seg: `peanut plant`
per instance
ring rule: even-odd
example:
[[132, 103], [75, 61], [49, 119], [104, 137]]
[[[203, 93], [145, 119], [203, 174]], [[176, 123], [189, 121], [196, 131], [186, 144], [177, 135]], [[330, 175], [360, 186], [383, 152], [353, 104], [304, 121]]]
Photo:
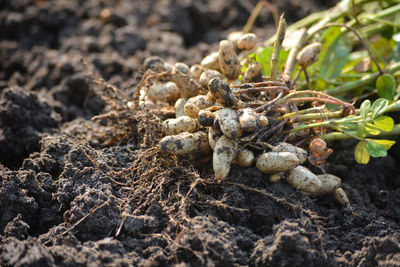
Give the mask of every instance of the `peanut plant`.
[[[400, 133], [400, 124], [396, 124], [390, 115], [391, 112], [399, 111], [400, 105], [400, 3], [396, 1], [355, 1], [343, 0], [330, 10], [312, 14], [287, 28], [285, 38], [281, 49], [277, 51], [277, 37], [272, 37], [248, 55], [249, 62], [255, 61], [261, 63], [263, 75], [276, 76], [276, 72], [284, 67], [282, 76], [292, 91], [278, 102], [281, 104], [293, 102], [297, 103], [297, 110], [280, 116], [278, 120], [285, 120], [294, 126], [288, 132], [290, 140], [296, 140], [310, 134], [314, 134], [325, 140], [340, 140], [352, 138], [359, 140], [354, 153], [357, 162], [363, 164], [369, 163], [370, 157], [385, 157], [389, 148], [396, 144], [392, 137]], [[306, 45], [315, 43], [320, 48], [318, 60], [312, 64], [304, 65], [299, 58], [301, 49]], [[245, 65], [241, 71], [247, 70]], [[275, 60], [276, 64], [271, 64]]]

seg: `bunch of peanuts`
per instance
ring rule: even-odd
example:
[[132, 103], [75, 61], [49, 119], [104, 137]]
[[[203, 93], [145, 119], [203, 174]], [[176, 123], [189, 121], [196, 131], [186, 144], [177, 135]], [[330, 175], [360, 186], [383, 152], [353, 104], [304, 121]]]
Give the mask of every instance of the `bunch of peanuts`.
[[[190, 159], [194, 159], [212, 153], [213, 168], [216, 180], [222, 181], [228, 178], [232, 164], [248, 167], [254, 164], [262, 172], [270, 175], [269, 180], [273, 183], [285, 178], [288, 184], [308, 195], [317, 195], [331, 193], [343, 206], [349, 206], [349, 200], [341, 186], [341, 179], [331, 174], [316, 175], [302, 165], [308, 159], [308, 153], [303, 149], [282, 141], [274, 146], [267, 144], [261, 152], [248, 145], [253, 142], [260, 131], [269, 127], [269, 118], [265, 109], [259, 108], [269, 102], [260, 100], [270, 97], [261, 89], [266, 86], [285, 89], [284, 83], [271, 81], [262, 76], [262, 68], [259, 62], [249, 62], [243, 63], [248, 57], [244, 57], [241, 64], [238, 54], [247, 55], [257, 46], [257, 37], [252, 33], [233, 32], [229, 35], [228, 39], [220, 42], [218, 51], [207, 56], [199, 64], [193, 65], [190, 69], [185, 63], [176, 63], [173, 67], [156, 57], [147, 58], [144, 64], [151, 74], [141, 88], [139, 102], [140, 107], [154, 107], [161, 105], [174, 105], [176, 118], [166, 119], [163, 123], [163, 130], [166, 136], [160, 140], [159, 145], [160, 150]], [[316, 59], [321, 48], [320, 44], [314, 44], [304, 47], [297, 57], [297, 62], [300, 66], [305, 67], [313, 63]], [[242, 74], [242, 63], [248, 65], [246, 71]], [[248, 95], [242, 98], [244, 90]]]

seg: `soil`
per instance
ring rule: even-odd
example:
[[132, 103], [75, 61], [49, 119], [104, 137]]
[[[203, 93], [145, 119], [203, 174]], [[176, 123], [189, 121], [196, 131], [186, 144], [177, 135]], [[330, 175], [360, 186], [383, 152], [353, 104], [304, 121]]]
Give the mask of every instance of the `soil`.
[[[266, 176], [253, 167], [247, 168], [233, 166], [228, 183], [220, 184], [213, 181], [210, 160], [206, 159], [194, 163], [163, 154], [154, 147], [158, 143], [157, 116], [139, 112], [129, 119], [121, 112], [111, 125], [106, 119], [90, 120], [94, 116], [118, 110], [118, 103], [109, 99], [134, 95], [144, 71], [142, 63], [149, 55], [156, 55], [172, 63], [180, 61], [190, 64], [198, 63], [208, 52], [215, 50], [217, 42], [244, 25], [256, 1], [244, 0], [213, 1], [209, 0], [118, 1], [98, 0], [75, 1], [67, 0], [0, 0], [0, 266], [200, 266], [400, 266], [400, 146], [396, 144], [387, 157], [374, 159], [366, 166], [356, 164], [353, 158], [354, 141], [332, 144], [334, 152], [327, 161], [326, 171], [341, 177], [353, 208], [343, 208], [330, 196], [308, 197], [283, 182], [271, 184]], [[336, 2], [287, 0], [274, 2], [280, 11], [285, 11], [290, 23], [315, 11], [332, 6]], [[256, 23], [255, 32], [260, 36], [269, 37], [274, 31], [272, 15], [265, 9]], [[110, 93], [111, 84], [117, 87], [117, 93]]]

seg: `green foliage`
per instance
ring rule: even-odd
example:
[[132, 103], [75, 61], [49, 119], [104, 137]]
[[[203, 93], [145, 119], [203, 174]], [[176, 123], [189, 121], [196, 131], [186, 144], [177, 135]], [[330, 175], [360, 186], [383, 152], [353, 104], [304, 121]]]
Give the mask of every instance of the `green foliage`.
[[391, 74], [386, 73], [380, 76], [379, 76], [376, 82], [376, 86], [378, 93], [379, 96], [388, 100], [393, 100], [395, 95], [396, 80], [395, 79]]
[[380, 115], [385, 109], [388, 105], [388, 100], [386, 99], [380, 98], [376, 100], [375, 100], [373, 104], [372, 105], [371, 109], [372, 113], [371, 118], [373, 119]]
[[354, 155], [356, 162], [360, 164], [366, 164], [369, 162], [370, 158], [370, 156], [367, 149], [367, 143], [363, 141], [361, 141], [357, 144]]
[[369, 140], [367, 144], [367, 150], [369, 155], [373, 157], [383, 157], [387, 156], [387, 151], [384, 146], [373, 140]]
[[381, 116], [383, 117], [379, 117], [373, 120], [373, 124], [380, 130], [384, 131], [389, 132], [393, 129], [394, 124], [394, 120], [391, 117], [387, 116]]
[[[319, 118], [310, 114], [302, 113], [302, 105], [298, 105], [299, 111], [294, 116], [303, 118], [300, 124], [295, 124], [295, 128], [291, 130], [289, 138], [310, 129], [325, 128], [330, 140], [354, 138], [359, 140], [354, 152], [355, 159], [359, 163], [364, 164], [368, 163], [371, 157], [384, 157], [395, 142], [386, 136], [390, 134], [400, 134], [400, 124], [396, 124], [388, 112], [400, 111], [400, 1], [382, 1], [378, 0], [360, 1], [351, 4], [346, 0], [342, 0], [341, 5], [342, 9], [332, 9], [332, 13], [308, 23], [306, 31], [308, 35], [304, 43], [299, 43], [302, 47], [313, 42], [321, 42], [322, 48], [318, 60], [306, 69], [309, 79], [303, 73], [297, 76], [295, 87], [290, 89], [298, 91], [307, 90], [319, 91], [317, 98], [312, 94], [307, 95], [310, 101], [325, 103], [319, 106], [321, 113]], [[264, 75], [269, 75], [270, 69], [270, 59], [273, 51], [273, 47], [266, 47], [249, 56], [262, 64]], [[351, 103], [359, 98], [364, 99], [355, 114], [342, 117], [337, 108], [341, 101]], [[286, 60], [288, 52], [282, 51], [278, 67], [280, 71]], [[325, 102], [318, 99], [324, 93], [334, 97]], [[342, 23], [346, 23], [347, 27], [341, 27]], [[348, 14], [353, 14], [349, 20]], [[281, 116], [287, 119], [291, 116]], [[355, 14], [357, 20], [353, 19]], [[297, 31], [302, 27], [298, 26]]]
[[382, 131], [389, 132], [393, 129], [394, 125], [394, 121], [391, 117], [387, 116], [378, 116], [384, 112], [388, 105], [388, 101], [385, 99], [378, 99], [371, 105], [370, 100], [366, 100], [361, 104], [360, 109], [360, 114], [361, 118], [357, 122], [357, 135], [360, 137], [364, 137], [368, 134], [373, 135], [379, 135]]
[[395, 142], [391, 140], [371, 139], [363, 139], [368, 135], [379, 136], [382, 132], [391, 132], [394, 126], [394, 120], [389, 116], [380, 116], [388, 106], [388, 99], [379, 98], [371, 105], [370, 100], [364, 100], [359, 109], [361, 118], [357, 122], [357, 129], [356, 134], [359, 139], [361, 139], [355, 149], [354, 154], [356, 161], [361, 164], [368, 164], [370, 157], [385, 157], [388, 151]]
[[371, 107], [371, 103], [370, 100], [366, 99], [368, 100], [363, 101], [363, 102], [360, 107], [360, 113], [362, 117], [363, 120], [366, 120], [367, 117]]
[[313, 70], [319, 71], [319, 77], [315, 84], [315, 90], [323, 90], [327, 89], [328, 81], [331, 81], [339, 76], [347, 62], [352, 48], [350, 44], [345, 41], [345, 37], [342, 33], [339, 27], [330, 27], [325, 33], [322, 39], [323, 47], [319, 57], [320, 58], [317, 63], [313, 66]]
[[389, 140], [368, 139], [364, 141], [363, 140], [358, 143], [355, 149], [354, 155], [357, 162], [361, 164], [366, 164], [370, 161], [370, 157], [383, 157], [387, 156], [387, 152], [395, 143], [395, 141]]
[[[263, 75], [269, 76], [270, 75], [271, 67], [270, 63], [273, 51], [273, 47], [264, 47], [253, 53], [249, 55], [249, 58], [256, 61], [260, 63], [262, 67], [262, 71]], [[280, 54], [278, 64], [278, 70], [282, 70], [285, 64], [288, 57], [289, 51], [281, 50], [280, 49]], [[242, 69], [243, 72], [246, 69]]]

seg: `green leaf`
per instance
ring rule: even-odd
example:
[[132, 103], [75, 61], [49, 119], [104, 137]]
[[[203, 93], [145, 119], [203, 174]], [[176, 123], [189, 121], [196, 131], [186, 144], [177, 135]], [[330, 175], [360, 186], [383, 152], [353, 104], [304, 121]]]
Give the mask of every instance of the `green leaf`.
[[392, 140], [384, 140], [378, 139], [380, 140], [373, 140], [383, 146], [386, 150], [389, 150], [396, 142]]
[[361, 137], [365, 137], [367, 134], [365, 127], [365, 124], [363, 123], [359, 123], [361, 122], [357, 123], [357, 127], [356, 129], [357, 135]]
[[[249, 55], [251, 56], [255, 56], [255, 60], [260, 63], [262, 67], [262, 71], [263, 75], [270, 75], [270, 62], [273, 51], [273, 47], [264, 47], [266, 48], [262, 48], [262, 50], [256, 52], [254, 55]], [[281, 50], [280, 53], [278, 64], [278, 70], [281, 70], [282, 67], [286, 61], [289, 53], [289, 51]]]
[[309, 75], [312, 76], [314, 71], [319, 72], [321, 77], [316, 80], [314, 86], [316, 90], [327, 90], [329, 77], [326, 76], [328, 71], [326, 67], [333, 63], [330, 62], [332, 50], [334, 49], [335, 45], [332, 45], [342, 34], [340, 27], [331, 27], [326, 30], [323, 34], [321, 39], [322, 47], [319, 58], [317, 62], [310, 66]]
[[366, 119], [368, 114], [370, 110], [371, 104], [370, 100], [366, 99], [368, 100], [364, 100], [360, 107], [360, 113], [364, 121]]
[[341, 123], [340, 126], [341, 129], [346, 130], [355, 130], [357, 129], [357, 125], [354, 123]]
[[373, 119], [373, 124], [379, 128], [379, 129], [384, 131], [389, 132], [393, 129], [394, 124], [394, 120], [391, 117], [387, 116], [383, 116], [379, 117], [374, 120]]
[[378, 77], [378, 78], [376, 82], [376, 86], [378, 93], [379, 96], [386, 99], [391, 100], [393, 100], [395, 93], [396, 81], [392, 74], [387, 73]]
[[370, 156], [375, 157], [383, 157], [387, 156], [387, 151], [384, 146], [380, 144], [374, 140], [368, 140], [367, 146], [367, 150]]
[[378, 127], [371, 123], [367, 123], [366, 125], [365, 123], [365, 129], [369, 134], [374, 135], [379, 135], [380, 133], [380, 129]]
[[388, 105], [388, 100], [383, 98], [378, 98], [380, 99], [375, 100], [371, 107], [372, 111], [372, 119], [375, 119], [375, 117], [379, 116], [381, 112], [383, 112]]
[[329, 46], [327, 50], [323, 56], [322, 61], [320, 67], [320, 72], [321, 76], [325, 78], [326, 80], [330, 80], [335, 78], [339, 76], [346, 63], [351, 50], [351, 46], [347, 44], [344, 40], [345, 40], [341, 34]]
[[362, 164], [366, 164], [369, 162], [370, 158], [370, 156], [367, 150], [366, 143], [367, 142], [361, 141], [357, 144], [357, 145], [354, 152], [355, 159], [357, 163]]
[[379, 61], [383, 60], [386, 61], [390, 61], [390, 60], [392, 57], [392, 50], [394, 45], [391, 42], [391, 40], [384, 37], [382, 37], [374, 42], [370, 48], [374, 51], [371, 52], [376, 56]]

